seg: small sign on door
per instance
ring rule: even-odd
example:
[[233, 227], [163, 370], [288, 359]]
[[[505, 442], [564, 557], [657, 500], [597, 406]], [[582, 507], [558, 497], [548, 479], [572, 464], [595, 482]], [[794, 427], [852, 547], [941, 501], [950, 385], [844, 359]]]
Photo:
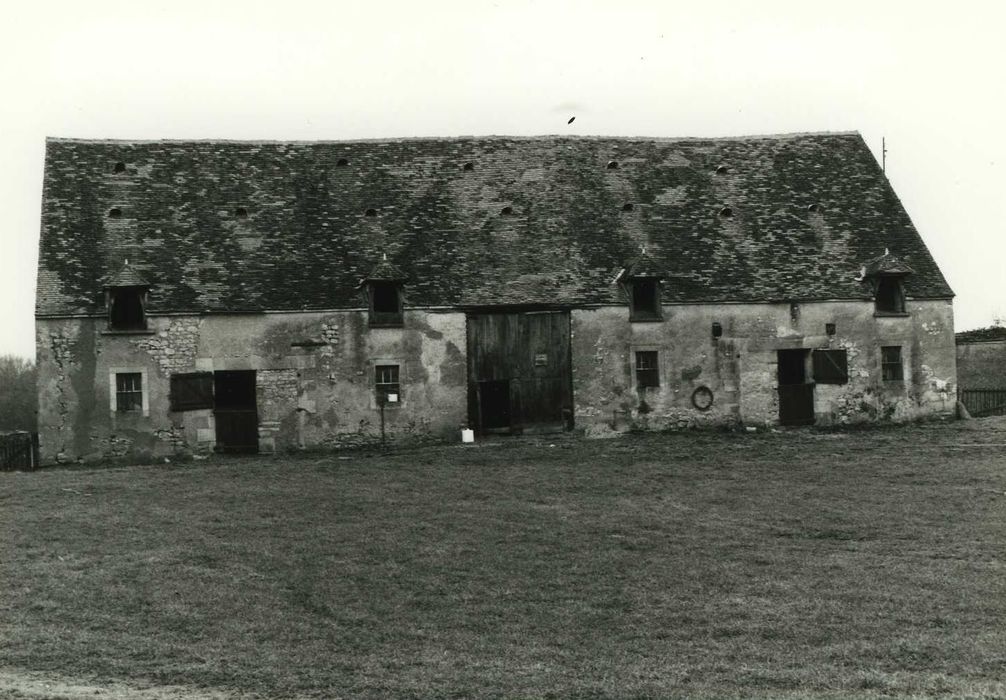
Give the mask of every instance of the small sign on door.
[[548, 362], [548, 355], [544, 353], [540, 353], [535, 355], [535, 366], [547, 366]]

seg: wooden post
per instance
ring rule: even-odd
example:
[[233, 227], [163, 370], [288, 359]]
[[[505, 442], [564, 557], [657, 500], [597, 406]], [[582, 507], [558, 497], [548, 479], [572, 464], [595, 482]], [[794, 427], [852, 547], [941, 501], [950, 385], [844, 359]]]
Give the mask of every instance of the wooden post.
[[385, 409], [386, 395], [382, 389], [378, 394], [378, 400], [380, 412], [381, 442], [382, 448], [386, 446], [385, 419]]

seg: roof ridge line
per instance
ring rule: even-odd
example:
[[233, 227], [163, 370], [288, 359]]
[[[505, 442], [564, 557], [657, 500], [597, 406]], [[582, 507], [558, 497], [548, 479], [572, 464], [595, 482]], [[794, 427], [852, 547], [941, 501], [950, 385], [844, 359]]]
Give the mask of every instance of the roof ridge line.
[[839, 137], [862, 136], [858, 130], [840, 131], [815, 131], [717, 136], [631, 136], [592, 134], [555, 134], [521, 135], [492, 134], [482, 135], [375, 137], [348, 139], [235, 139], [208, 137], [204, 138], [160, 138], [142, 139], [94, 138], [45, 136], [46, 143], [69, 143], [123, 145], [142, 144], [200, 144], [205, 143], [261, 145], [323, 145], [327, 144], [382, 143], [444, 142], [453, 141], [525, 141], [556, 140], [587, 141], [640, 141], [666, 143], [709, 141], [723, 142], [761, 140], [781, 140], [824, 136]]

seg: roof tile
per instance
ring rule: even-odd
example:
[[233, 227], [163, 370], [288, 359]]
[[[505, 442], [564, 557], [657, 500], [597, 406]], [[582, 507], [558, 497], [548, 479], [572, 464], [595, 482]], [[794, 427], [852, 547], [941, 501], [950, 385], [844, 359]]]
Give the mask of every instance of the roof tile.
[[[572, 137], [477, 137], [344, 142], [100, 141], [49, 139], [47, 143], [37, 301], [39, 315], [99, 312], [101, 284], [128, 260], [151, 284], [149, 310], [208, 312], [358, 307], [357, 284], [386, 258], [402, 276], [411, 305], [540, 303], [577, 305], [622, 303], [614, 276], [646, 249], [648, 266], [664, 276], [663, 300], [673, 302], [866, 298], [870, 291], [859, 281], [863, 266], [885, 248], [915, 272], [904, 281], [908, 297], [948, 297], [953, 294], [870, 152], [858, 133], [719, 139], [679, 139]], [[128, 165], [123, 173], [113, 171], [117, 161]]]

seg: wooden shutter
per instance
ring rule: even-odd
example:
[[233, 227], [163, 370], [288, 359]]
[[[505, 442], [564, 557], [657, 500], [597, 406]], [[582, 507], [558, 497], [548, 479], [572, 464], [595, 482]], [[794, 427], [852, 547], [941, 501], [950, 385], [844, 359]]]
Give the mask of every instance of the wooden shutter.
[[819, 349], [813, 351], [813, 367], [814, 381], [819, 384], [843, 384], [848, 383], [847, 351], [843, 349]]
[[170, 395], [171, 411], [182, 411], [213, 408], [213, 372], [196, 372], [198, 373], [175, 374], [171, 376]]

